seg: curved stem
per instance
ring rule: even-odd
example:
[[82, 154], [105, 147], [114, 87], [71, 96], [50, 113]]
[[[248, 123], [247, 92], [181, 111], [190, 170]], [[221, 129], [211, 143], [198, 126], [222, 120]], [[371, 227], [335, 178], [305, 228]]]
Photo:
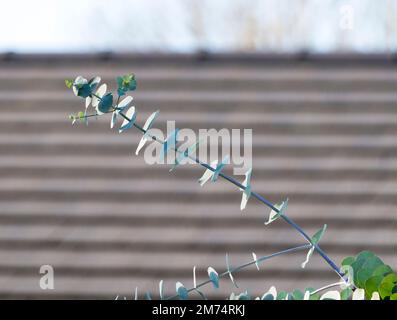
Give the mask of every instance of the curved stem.
[[327, 285], [320, 288], [310, 293], [310, 295], [312, 295], [324, 290], [337, 286], [343, 285], [347, 284], [343, 281], [344, 282], [338, 282]]
[[[238, 272], [247, 267], [255, 264], [281, 255], [303, 250], [310, 248], [311, 245], [308, 244], [286, 249], [269, 255], [258, 258], [257, 259], [241, 265], [232, 269], [219, 274], [217, 277], [222, 278], [232, 273]], [[195, 287], [188, 289], [187, 290], [188, 293], [200, 288], [212, 282], [211, 280], [207, 280], [202, 282]], [[169, 297], [165, 300], [170, 300], [175, 299], [179, 297], [178, 295], [174, 295], [174, 296]]]

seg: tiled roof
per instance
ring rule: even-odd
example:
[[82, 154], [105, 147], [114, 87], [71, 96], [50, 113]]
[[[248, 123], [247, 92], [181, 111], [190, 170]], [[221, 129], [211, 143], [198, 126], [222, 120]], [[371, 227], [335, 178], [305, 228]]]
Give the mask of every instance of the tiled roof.
[[[188, 286], [192, 285], [192, 267], [196, 265], [199, 279], [205, 279], [208, 265], [224, 272], [224, 255], [229, 253], [232, 264], [250, 261], [252, 251], [262, 255], [303, 243], [302, 237], [281, 220], [264, 227], [269, 210], [252, 198], [243, 214], [239, 211], [240, 192], [222, 180], [201, 188], [196, 181], [202, 173], [200, 168], [183, 166], [171, 174], [165, 166], [145, 164], [142, 156], [133, 155], [139, 136], [135, 130], [120, 134], [109, 129], [109, 118], [91, 122], [88, 127], [81, 125], [71, 126], [68, 115], [83, 108], [82, 103], [65, 89], [63, 80], [81, 74], [85, 76], [100, 75], [110, 84], [116, 75], [134, 71], [139, 83], [134, 99], [140, 122], [156, 109], [162, 110], [156, 125], [164, 129], [165, 120], [176, 120], [179, 128], [253, 128], [253, 188], [276, 203], [289, 196], [288, 214], [312, 234], [326, 222], [329, 228], [320, 244], [338, 264], [344, 256], [355, 254], [364, 249], [373, 250], [395, 269], [397, 265], [397, 114], [397, 68], [392, 62], [378, 59], [359, 62], [336, 59], [328, 61], [283, 59], [252, 60], [222, 57], [216, 59], [166, 58], [108, 57], [104, 54], [101, 59], [62, 55], [57, 57], [23, 58], [8, 55], [0, 67], [0, 298], [113, 298], [117, 295], [131, 297], [136, 287], [156, 293], [159, 280], [164, 279], [167, 293], [174, 293], [176, 280]], [[299, 267], [305, 256], [304, 252], [267, 261], [259, 272], [254, 267], [235, 275], [241, 289], [233, 289], [228, 281], [222, 281], [220, 290], [205, 289], [209, 296], [225, 298], [232, 291], [250, 290], [259, 294], [275, 284], [280, 290], [321, 286], [336, 280], [336, 276], [316, 254], [304, 270]], [[55, 290], [42, 291], [39, 286], [39, 267], [46, 263], [55, 268]]]

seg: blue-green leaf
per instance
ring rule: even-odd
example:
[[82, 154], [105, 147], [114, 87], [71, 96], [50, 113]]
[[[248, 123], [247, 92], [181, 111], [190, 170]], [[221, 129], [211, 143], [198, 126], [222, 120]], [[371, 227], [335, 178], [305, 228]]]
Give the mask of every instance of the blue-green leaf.
[[104, 95], [99, 103], [97, 108], [98, 114], [103, 114], [109, 111], [112, 106], [113, 102], [113, 94], [111, 93], [107, 93], [109, 94]]
[[187, 300], [188, 298], [188, 292], [184, 285], [180, 282], [177, 282], [176, 285], [176, 291], [178, 295], [181, 300]]
[[215, 269], [211, 267], [209, 267], [207, 271], [208, 271], [208, 275], [210, 280], [214, 286], [215, 288], [219, 288], [219, 276]]
[[85, 98], [89, 97], [92, 93], [92, 90], [90, 85], [88, 84], [84, 84], [80, 86], [77, 91], [78, 93], [76, 94], [80, 97]]
[[76, 96], [82, 96], [79, 93], [79, 91], [82, 87], [86, 85], [89, 89], [88, 80], [81, 76], [77, 76], [73, 83], [72, 90], [73, 88], [73, 91]]
[[[243, 292], [238, 295], [234, 295], [234, 298], [232, 299], [230, 300], [250, 300], [251, 298], [251, 297], [248, 292], [247, 290], [244, 292]], [[232, 294], [231, 297], [232, 298]]]
[[126, 114], [126, 117], [127, 119], [124, 118], [124, 120], [119, 130], [119, 134], [120, 133], [134, 126], [136, 120], [137, 114], [135, 111], [135, 107], [130, 107]]
[[126, 92], [135, 90], [136, 89], [137, 83], [133, 74], [128, 74], [130, 75], [126, 75], [118, 77], [117, 76], [116, 82], [117, 80], [118, 87], [117, 91], [120, 96], [123, 96]]

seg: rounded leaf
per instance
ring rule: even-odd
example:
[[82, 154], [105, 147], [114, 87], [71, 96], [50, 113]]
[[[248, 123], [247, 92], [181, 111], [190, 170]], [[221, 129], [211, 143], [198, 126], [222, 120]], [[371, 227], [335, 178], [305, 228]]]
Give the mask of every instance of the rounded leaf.
[[387, 275], [388, 274], [392, 273], [393, 271], [389, 265], [379, 265], [374, 271], [372, 275], [375, 276], [379, 275], [383, 277]]
[[210, 280], [214, 286], [214, 287], [218, 289], [219, 287], [219, 276], [215, 269], [211, 267], [209, 267], [207, 271]]
[[125, 116], [127, 117], [125, 118], [124, 118], [123, 122], [119, 130], [119, 134], [120, 133], [132, 127], [133, 127], [134, 124], [137, 116], [136, 111], [134, 106], [130, 107]]
[[293, 291], [292, 294], [293, 300], [303, 300], [304, 298], [304, 293], [301, 291], [297, 289]]
[[277, 296], [277, 291], [275, 287], [273, 285], [267, 292], [262, 295], [261, 300], [276, 300]]
[[280, 291], [277, 295], [277, 300], [285, 300], [285, 297], [286, 299], [288, 293], [285, 291]]
[[104, 95], [98, 105], [96, 109], [97, 109], [97, 113], [100, 115], [108, 112], [112, 106], [113, 102], [113, 94], [111, 93], [107, 93], [109, 94]]
[[384, 299], [391, 296], [391, 295], [395, 293], [393, 290], [397, 284], [397, 274], [389, 274], [383, 279], [378, 289], [380, 289], [378, 291], [382, 299]]
[[373, 276], [366, 280], [365, 285], [365, 289], [366, 297], [369, 298], [371, 297], [374, 292], [377, 292], [380, 285], [383, 279], [383, 276], [379, 275], [377, 276]]
[[187, 300], [188, 298], [188, 292], [187, 290], [181, 282], [177, 282], [176, 285], [176, 291], [178, 295], [181, 300]]

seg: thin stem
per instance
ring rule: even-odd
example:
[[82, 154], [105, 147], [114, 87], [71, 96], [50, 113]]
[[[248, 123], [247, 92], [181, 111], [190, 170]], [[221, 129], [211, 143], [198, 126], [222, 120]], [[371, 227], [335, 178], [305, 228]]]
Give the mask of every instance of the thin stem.
[[347, 284], [343, 281], [344, 282], [338, 282], [327, 285], [320, 288], [310, 293], [310, 295], [312, 295], [322, 291], [336, 286], [344, 285]]
[[[303, 245], [286, 249], [269, 255], [261, 257], [256, 260], [251, 261], [241, 265], [232, 269], [219, 274], [218, 277], [221, 278], [227, 276], [231, 273], [235, 273], [247, 267], [255, 264], [281, 255], [290, 253], [310, 248], [311, 246], [310, 244], [307, 244]], [[211, 280], [207, 280], [202, 282], [195, 287], [193, 287], [189, 289], [187, 289], [188, 294], [189, 293], [206, 285], [212, 282]], [[174, 296], [169, 297], [165, 300], [170, 300], [175, 299], [179, 297], [178, 295], [174, 295]]]

